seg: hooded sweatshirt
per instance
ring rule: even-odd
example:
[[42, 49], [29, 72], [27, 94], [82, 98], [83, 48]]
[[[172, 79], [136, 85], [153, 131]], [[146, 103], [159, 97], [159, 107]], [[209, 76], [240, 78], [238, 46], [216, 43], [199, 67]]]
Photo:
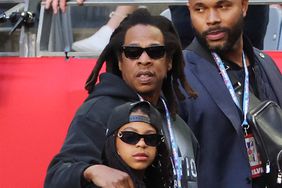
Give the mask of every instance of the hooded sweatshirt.
[[[131, 89], [120, 77], [109, 73], [104, 73], [100, 75], [100, 82], [96, 85], [94, 90], [83, 103], [76, 113], [72, 121], [68, 131], [67, 136], [59, 153], [54, 157], [49, 166], [47, 172], [44, 185], [45, 188], [77, 188], [96, 187], [84, 179], [83, 174], [84, 170], [88, 167], [95, 164], [102, 164], [102, 150], [105, 143], [106, 137], [107, 122], [112, 111], [115, 107], [127, 102], [134, 102], [140, 100], [136, 92]], [[189, 138], [185, 135], [178, 137], [181, 138], [185, 138], [185, 142], [181, 141], [184, 146], [185, 151], [189, 150], [189, 158], [194, 161], [194, 147], [197, 143], [194, 138], [188, 126], [184, 126], [176, 132], [182, 133], [184, 129], [188, 128]], [[183, 159], [185, 160], [186, 153]]]

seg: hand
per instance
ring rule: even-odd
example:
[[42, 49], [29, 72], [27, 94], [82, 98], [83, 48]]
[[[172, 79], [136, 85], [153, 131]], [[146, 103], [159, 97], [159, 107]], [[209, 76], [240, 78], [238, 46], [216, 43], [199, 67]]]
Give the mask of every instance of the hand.
[[122, 171], [115, 169], [109, 167], [104, 165], [95, 165], [88, 167], [84, 172], [84, 177], [89, 181], [91, 181], [96, 185], [100, 187], [113, 188], [134, 188], [133, 182], [128, 174]]
[[[59, 9], [61, 9], [63, 13], [64, 12], [66, 11], [66, 7], [67, 3], [66, 5], [67, 0], [46, 0], [46, 3], [45, 8], [48, 9], [49, 9], [52, 4], [52, 7], [54, 14], [57, 14]], [[76, 0], [79, 5], [82, 5], [84, 1], [85, 0]]]

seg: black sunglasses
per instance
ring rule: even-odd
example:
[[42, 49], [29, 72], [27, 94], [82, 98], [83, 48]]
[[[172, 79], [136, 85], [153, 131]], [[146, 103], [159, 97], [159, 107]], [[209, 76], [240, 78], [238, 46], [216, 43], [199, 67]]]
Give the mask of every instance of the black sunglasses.
[[122, 49], [126, 57], [130, 59], [138, 59], [145, 50], [147, 54], [150, 58], [154, 59], [158, 59], [163, 57], [166, 51], [166, 50], [165, 46], [159, 45], [155, 46], [152, 46], [144, 48], [137, 46], [122, 46]]
[[144, 141], [146, 145], [155, 147], [156, 146], [160, 144], [162, 142], [164, 142], [164, 137], [162, 135], [156, 134], [152, 134], [142, 135], [132, 131], [120, 131], [117, 136], [124, 142], [128, 144], [133, 145], [137, 144], [140, 140], [142, 138], [144, 138]]

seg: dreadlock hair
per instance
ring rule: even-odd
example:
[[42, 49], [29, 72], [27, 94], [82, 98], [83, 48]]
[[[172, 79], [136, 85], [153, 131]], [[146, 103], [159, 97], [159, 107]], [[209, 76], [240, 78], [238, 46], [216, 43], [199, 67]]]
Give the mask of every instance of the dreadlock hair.
[[139, 24], [150, 25], [158, 28], [162, 33], [164, 38], [164, 42], [166, 47], [166, 54], [167, 58], [171, 58], [172, 62], [172, 68], [167, 74], [167, 78], [163, 81], [162, 90], [163, 94], [167, 101], [169, 110], [174, 118], [177, 110], [176, 106], [176, 100], [175, 96], [180, 100], [184, 100], [185, 96], [181, 92], [179, 88], [179, 82], [189, 96], [195, 98], [197, 95], [190, 86], [185, 78], [184, 71], [184, 60], [183, 56], [180, 42], [179, 37], [171, 21], [166, 18], [162, 16], [155, 16], [151, 15], [147, 9], [141, 8], [135, 11], [131, 14], [126, 17], [115, 30], [111, 36], [110, 40], [108, 44], [104, 49], [100, 55], [94, 68], [87, 80], [85, 88], [90, 94], [94, 89], [102, 66], [106, 61], [106, 72], [108, 72], [122, 77], [121, 71], [119, 70], [118, 63], [122, 53], [122, 49], [121, 48], [124, 43], [126, 33], [130, 28]]

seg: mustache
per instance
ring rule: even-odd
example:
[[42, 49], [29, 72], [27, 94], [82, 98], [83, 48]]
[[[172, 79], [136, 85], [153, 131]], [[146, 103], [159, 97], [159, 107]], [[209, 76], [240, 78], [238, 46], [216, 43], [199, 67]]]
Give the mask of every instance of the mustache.
[[209, 28], [209, 29], [203, 32], [202, 31], [202, 36], [204, 36], [204, 37], [212, 33], [219, 32], [224, 32], [228, 33], [231, 31], [227, 28], [223, 27], [212, 27], [214, 28]]

